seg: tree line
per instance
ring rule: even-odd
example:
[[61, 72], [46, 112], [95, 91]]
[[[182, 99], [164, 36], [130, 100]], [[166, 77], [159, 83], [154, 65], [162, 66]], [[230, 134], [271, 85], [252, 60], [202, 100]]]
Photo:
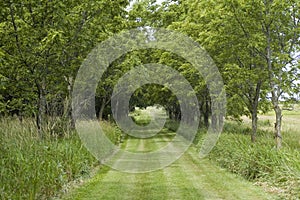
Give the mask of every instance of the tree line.
[[[17, 115], [21, 120], [25, 117], [35, 117], [38, 130], [42, 138], [44, 132], [43, 127], [51, 122], [54, 126], [59, 119], [69, 126], [74, 126], [71, 116], [71, 100], [72, 86], [78, 70], [85, 57], [98, 43], [123, 30], [144, 27], [166, 28], [184, 33], [199, 43], [213, 58], [223, 78], [227, 96], [227, 117], [237, 119], [244, 114], [252, 119], [251, 141], [256, 141], [258, 113], [267, 111], [272, 108], [275, 114], [274, 135], [277, 147], [280, 148], [282, 137], [281, 131], [282, 121], [282, 113], [281, 100], [299, 93], [299, 37], [300, 3], [295, 0], [218, 0], [214, 1], [204, 0], [167, 0], [159, 4], [155, 0], [130, 1], [122, 0], [110, 1], [106, 0], [96, 1], [87, 0], [81, 1], [61, 1], [55, 0], [38, 2], [30, 0], [25, 1], [12, 0], [0, 2], [0, 30], [1, 34], [0, 59], [0, 116]], [[148, 49], [141, 51], [132, 51], [113, 62], [105, 73], [98, 85], [95, 98], [97, 116], [101, 119], [107, 119], [111, 114], [110, 99], [114, 86], [122, 75], [136, 66], [148, 63], [158, 63], [168, 65], [180, 72], [190, 83], [194, 89], [198, 98], [202, 125], [209, 126], [211, 114], [211, 101], [206, 83], [199, 73], [185, 60], [170, 52], [154, 49]], [[138, 89], [132, 97], [130, 103], [130, 107], [159, 104], [164, 106], [172, 120], [180, 120], [180, 109], [178, 101], [168, 88], [153, 84]]]

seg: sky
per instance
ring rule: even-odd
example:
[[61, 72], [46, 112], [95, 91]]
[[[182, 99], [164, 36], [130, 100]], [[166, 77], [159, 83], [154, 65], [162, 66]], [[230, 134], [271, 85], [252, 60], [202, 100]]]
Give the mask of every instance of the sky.
[[[130, 4], [128, 8], [126, 9], [129, 10], [130, 10], [132, 6], [137, 0], [133, 0]], [[157, 3], [160, 4], [165, 0], [156, 0]]]

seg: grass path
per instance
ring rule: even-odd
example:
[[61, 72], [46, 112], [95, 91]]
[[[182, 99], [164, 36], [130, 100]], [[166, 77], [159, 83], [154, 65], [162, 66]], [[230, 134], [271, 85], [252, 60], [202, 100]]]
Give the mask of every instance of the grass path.
[[[155, 200], [164, 199], [193, 199], [197, 200], [206, 199], [229, 199], [227, 200], [238, 199], [248, 200], [257, 199], [274, 199], [274, 196], [264, 193], [262, 189], [251, 184], [251, 183], [216, 166], [207, 159], [200, 159], [195, 149], [191, 146], [182, 157], [169, 166], [157, 171], [146, 173], [126, 173], [114, 170], [107, 167], [102, 167], [96, 175], [82, 186], [72, 191], [63, 198], [66, 199], [128, 199], [132, 200], [151, 199]], [[164, 146], [173, 138], [172, 133], [164, 129], [155, 137], [147, 139], [141, 139], [130, 137], [123, 144], [123, 148], [128, 151], [137, 152], [148, 152], [154, 149], [158, 149]], [[120, 153], [115, 162], [120, 164], [128, 165], [128, 167], [136, 167], [135, 162], [126, 160]]]

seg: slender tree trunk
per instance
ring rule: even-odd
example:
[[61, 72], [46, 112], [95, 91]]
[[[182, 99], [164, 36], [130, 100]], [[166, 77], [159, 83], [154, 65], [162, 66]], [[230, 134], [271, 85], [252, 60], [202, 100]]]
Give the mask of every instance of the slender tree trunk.
[[68, 108], [68, 112], [67, 110], [68, 117], [70, 120], [70, 127], [71, 129], [75, 129], [75, 122], [76, 124], [75, 120], [72, 115], [73, 110], [72, 109], [72, 92], [73, 78], [71, 77], [65, 77], [66, 80], [68, 84], [68, 96], [67, 100], [68, 106], [67, 104]]
[[99, 112], [99, 118], [101, 122], [103, 118], [103, 114], [106, 103], [106, 99], [104, 97], [102, 100], [101, 106]]
[[[69, 117], [71, 121], [70, 124], [71, 129], [75, 129], [75, 122], [76, 124], [75, 120], [72, 115], [72, 107], [70, 104]], [[71, 100], [69, 100], [71, 104], [72, 104]]]
[[177, 108], [175, 113], [176, 117], [176, 121], [180, 121], [181, 119], [181, 113], [179, 108]]
[[211, 126], [214, 131], [217, 131], [218, 123], [218, 119], [216, 114], [214, 112], [211, 117]]
[[173, 119], [172, 116], [173, 118], [172, 113], [171, 109], [168, 109], [167, 111], [168, 115], [171, 120]]
[[66, 117], [68, 121], [68, 124], [66, 125], [70, 126], [71, 129], [75, 129], [75, 120], [72, 115], [72, 102], [70, 92], [68, 96], [66, 96], [64, 104], [64, 110], [62, 116], [63, 118]]
[[274, 127], [275, 135], [275, 140], [277, 149], [281, 148], [282, 144], [281, 127], [282, 116], [281, 113], [281, 109], [279, 105], [279, 99], [281, 92], [281, 90], [280, 85], [275, 83], [275, 76], [273, 67], [272, 58], [271, 41], [271, 37], [270, 28], [266, 26], [266, 33], [267, 43], [266, 54], [267, 62], [269, 77], [269, 82], [271, 90], [271, 92], [272, 98], [271, 96], [273, 108], [275, 112], [276, 120]]
[[43, 138], [44, 136], [43, 129], [44, 117], [45, 113], [46, 99], [44, 93], [44, 91], [43, 84], [37, 84], [38, 92], [38, 102], [37, 107], [38, 105], [38, 111], [36, 117], [36, 123], [38, 131], [40, 138]]
[[119, 117], [120, 117], [119, 114], [120, 114], [118, 108], [119, 104], [118, 100], [115, 105], [115, 107], [113, 111], [114, 113], [114, 117], [115, 121], [119, 121], [120, 120]]
[[257, 127], [258, 116], [257, 116], [259, 100], [260, 93], [262, 82], [260, 79], [256, 85], [255, 92], [254, 100], [253, 98], [251, 113], [252, 125], [251, 141], [254, 142], [256, 141]]
[[252, 111], [251, 117], [252, 119], [252, 130], [251, 137], [251, 141], [254, 142], [256, 141], [257, 125], [258, 118], [257, 115], [257, 111]]
[[[219, 128], [222, 128], [224, 124], [224, 119], [225, 115], [222, 113], [220, 114], [219, 115], [219, 120], [218, 118], [219, 124]], [[217, 130], [220, 131], [222, 130]]]
[[209, 113], [210, 111], [209, 102], [207, 99], [205, 102], [205, 106], [204, 119], [204, 123], [206, 128], [208, 128], [209, 124]]
[[275, 141], [277, 149], [280, 149], [282, 146], [282, 140], [281, 129], [282, 117], [282, 113], [281, 109], [278, 104], [278, 103], [279, 102], [275, 103], [274, 109], [276, 117], [276, 121], [274, 125], [275, 131], [274, 129], [275, 133]]

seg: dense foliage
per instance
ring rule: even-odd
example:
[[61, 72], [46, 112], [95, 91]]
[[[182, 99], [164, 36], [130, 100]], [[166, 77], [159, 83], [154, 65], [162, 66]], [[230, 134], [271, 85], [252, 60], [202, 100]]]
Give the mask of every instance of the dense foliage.
[[[134, 2], [127, 0], [107, 0], [59, 1], [10, 0], [0, 2], [0, 121], [1, 182], [7, 183], [0, 190], [1, 197], [10, 198], [38, 198], [52, 195], [67, 182], [85, 173], [95, 160], [84, 150], [79, 151], [82, 147], [77, 137], [71, 134], [74, 128], [74, 122], [71, 117], [71, 101], [72, 87], [79, 67], [88, 54], [96, 45], [109, 37], [126, 29], [136, 29], [143, 31], [142, 27], [166, 28], [184, 33], [199, 43], [208, 52], [215, 62], [223, 78], [227, 95], [227, 118], [239, 119], [245, 115], [251, 118], [252, 124], [249, 129], [252, 141], [258, 143], [249, 145], [244, 136], [227, 135], [222, 138], [219, 146], [214, 151], [213, 156], [218, 157], [223, 153], [227, 154], [217, 161], [233, 171], [240, 173], [250, 179], [264, 177], [264, 173], [274, 174], [274, 177], [292, 177], [299, 168], [277, 174], [277, 171], [286, 170], [281, 162], [289, 165], [291, 157], [284, 151], [278, 154], [272, 148], [273, 137], [267, 137], [269, 141], [264, 141], [258, 134], [258, 114], [273, 109], [275, 114], [275, 126], [267, 135], [274, 135], [278, 150], [282, 145], [282, 106], [281, 101], [285, 100], [285, 104], [299, 100], [299, 67], [300, 3], [296, 0], [212, 0], [165, 0], [160, 4], [153, 0], [139, 0]], [[208, 127], [213, 121], [211, 114], [211, 100], [206, 83], [197, 70], [188, 62], [174, 53], [157, 49], [147, 49], [140, 51], [133, 51], [115, 60], [106, 71], [98, 85], [95, 98], [96, 102], [95, 109], [99, 119], [111, 119], [111, 96], [118, 79], [135, 66], [151, 63], [157, 63], [169, 66], [181, 73], [189, 82], [195, 91], [201, 112], [200, 127]], [[167, 126], [173, 127], [181, 117], [179, 102], [169, 89], [160, 85], [150, 84], [137, 89], [130, 100], [131, 111], [135, 106], [144, 107], [159, 104], [165, 108], [171, 120]], [[109, 135], [112, 141], [120, 141], [120, 133]], [[236, 167], [236, 163], [240, 162], [239, 155], [245, 159], [244, 167]], [[19, 121], [9, 119], [13, 116], [17, 116]], [[234, 152], [240, 146], [246, 147]], [[296, 163], [291, 161], [292, 167]], [[300, 180], [291, 178], [295, 182]]]
[[78, 69], [81, 63], [88, 53], [97, 43], [102, 41], [112, 34], [121, 30], [126, 26], [124, 22], [125, 14], [125, 8], [128, 2], [122, 0], [118, 1], [45, 1], [41, 2], [31, 1], [5, 1], [1, 2], [0, 9], [1, 14], [0, 19], [1, 46], [0, 53], [0, 80], [1, 78], [0, 111], [0, 115], [18, 115], [20, 119], [25, 116], [36, 116], [37, 126], [42, 138], [42, 134], [44, 125], [49, 123], [47, 117], [54, 117], [58, 116], [70, 120], [70, 106], [72, 86]]
[[[266, 1], [257, 0], [250, 2], [239, 0], [231, 1], [227, 0], [213, 1], [183, 1], [167, 0], [159, 4], [151, 0], [135, 1], [129, 8], [130, 1], [94, 1], [86, 0], [84, 1], [47, 1], [43, 2], [27, 1], [23, 2], [11, 1], [1, 3], [1, 24], [0, 28], [1, 36], [0, 63], [1, 70], [0, 77], [1, 81], [0, 115], [16, 115], [21, 119], [25, 116], [35, 116], [39, 133], [43, 137], [42, 128], [44, 124], [54, 123], [48, 117], [61, 117], [73, 127], [75, 123], [70, 119], [72, 86], [78, 69], [82, 61], [96, 44], [125, 29], [137, 28], [142, 31], [141, 27], [161, 27], [175, 30], [185, 33], [203, 46], [209, 53], [216, 63], [224, 79], [228, 101], [228, 115], [238, 119], [241, 115], [249, 115], [252, 119], [252, 141], [255, 141], [257, 125], [257, 112], [264, 112], [272, 107], [276, 114], [275, 135], [278, 141], [276, 146], [281, 147], [281, 122], [282, 116], [279, 101], [288, 95], [294, 98], [299, 88], [296, 81], [299, 75], [299, 67], [296, 54], [299, 49], [299, 1], [282, 1], [278, 0]], [[120, 77], [129, 70], [139, 65], [150, 63], [158, 63], [170, 66], [180, 72], [192, 85], [198, 97], [203, 125], [208, 126], [211, 109], [211, 102], [206, 83], [200, 75], [188, 62], [171, 52], [155, 49], [148, 49], [141, 51], [134, 51], [122, 56], [111, 64], [99, 83], [96, 94], [96, 112], [99, 119], [106, 118], [111, 114], [110, 99], [114, 86]], [[158, 104], [163, 105], [173, 119], [180, 119], [180, 109], [179, 104], [173, 94], [164, 87], [150, 85], [137, 91], [132, 98], [131, 107]]]

